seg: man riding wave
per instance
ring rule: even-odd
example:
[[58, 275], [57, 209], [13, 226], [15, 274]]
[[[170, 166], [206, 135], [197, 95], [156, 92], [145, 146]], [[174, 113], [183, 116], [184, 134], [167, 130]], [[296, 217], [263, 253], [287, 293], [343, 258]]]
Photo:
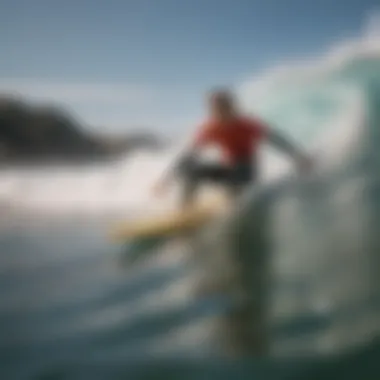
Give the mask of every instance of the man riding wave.
[[[173, 169], [156, 183], [155, 188], [156, 193], [162, 194], [168, 187], [170, 182], [176, 175], [184, 178], [184, 187], [182, 195], [182, 206], [190, 205], [193, 200], [199, 185], [206, 181], [210, 181], [225, 186], [233, 197], [237, 196], [249, 185], [257, 181], [258, 163], [257, 151], [263, 142], [267, 142], [290, 156], [301, 171], [309, 170], [311, 166], [311, 158], [277, 131], [258, 118], [244, 115], [239, 112], [234, 95], [229, 90], [216, 90], [211, 93], [207, 99], [209, 115], [205, 122], [201, 124], [190, 146], [190, 148], [175, 164]], [[217, 164], [201, 163], [196, 159], [200, 150], [210, 145], [218, 145], [223, 154], [223, 161]]]

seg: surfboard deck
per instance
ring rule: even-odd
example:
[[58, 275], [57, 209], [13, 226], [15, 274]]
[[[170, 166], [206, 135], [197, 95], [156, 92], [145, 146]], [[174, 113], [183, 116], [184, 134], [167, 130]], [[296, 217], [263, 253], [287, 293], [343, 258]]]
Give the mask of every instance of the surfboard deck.
[[187, 209], [179, 210], [157, 216], [149, 217], [139, 220], [122, 222], [115, 225], [110, 229], [109, 234], [110, 239], [115, 242], [138, 241], [151, 240], [152, 238], [167, 237], [179, 234], [190, 230], [199, 228], [215, 217], [227, 207], [230, 202], [220, 201], [204, 203]]

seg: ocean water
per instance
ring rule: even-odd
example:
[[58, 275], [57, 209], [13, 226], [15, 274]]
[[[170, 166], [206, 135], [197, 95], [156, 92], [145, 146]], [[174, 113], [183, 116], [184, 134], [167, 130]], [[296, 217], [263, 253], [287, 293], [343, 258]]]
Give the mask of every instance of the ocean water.
[[[270, 379], [299, 378], [378, 378], [380, 369], [376, 359], [380, 349], [376, 339], [380, 333], [379, 254], [380, 187], [378, 146], [380, 142], [380, 51], [375, 44], [364, 41], [313, 63], [274, 71], [252, 84], [240, 88], [242, 98], [249, 109], [253, 103], [260, 114], [309, 148], [315, 156], [318, 167], [314, 174], [305, 178], [296, 177], [288, 164], [269, 150], [263, 151], [262, 182], [258, 189], [252, 189], [235, 215], [217, 223], [197, 237], [200, 244], [186, 245], [179, 241], [163, 246], [136, 266], [130, 267], [123, 261], [126, 247], [110, 243], [106, 237], [106, 228], [113, 219], [151, 213], [172, 207], [175, 195], [170, 201], [159, 203], [149, 195], [149, 186], [169, 161], [173, 151], [157, 156], [143, 151], [132, 158], [101, 166], [9, 168], [0, 173], [1, 224], [0, 235], [0, 378], [5, 379], [61, 379], [210, 378], [251, 378], [255, 375]], [[271, 243], [262, 253], [253, 239], [245, 241], [245, 250], [256, 256], [265, 255], [270, 269], [264, 296], [268, 301], [267, 323], [270, 334], [270, 356], [259, 360], [222, 360], [224, 348], [217, 342], [224, 332], [217, 329], [220, 317], [227, 311], [229, 304], [223, 295], [198, 296], [194, 289], [201, 278], [218, 278], [218, 261], [232, 238], [229, 229], [236, 229], [240, 237], [262, 223], [264, 215]], [[347, 355], [337, 360], [336, 355]]]

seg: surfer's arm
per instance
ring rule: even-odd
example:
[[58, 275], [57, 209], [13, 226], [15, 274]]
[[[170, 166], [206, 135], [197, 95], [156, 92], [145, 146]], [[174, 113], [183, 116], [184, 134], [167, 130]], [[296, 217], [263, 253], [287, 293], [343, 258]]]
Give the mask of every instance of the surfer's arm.
[[267, 128], [266, 133], [266, 138], [269, 144], [270, 144], [278, 150], [282, 151], [282, 152], [295, 158], [304, 156], [303, 155], [303, 154], [299, 148], [286, 137], [282, 134], [275, 130], [271, 128]]
[[187, 149], [175, 158], [174, 162], [163, 174], [160, 178], [159, 182], [158, 183], [163, 186], [165, 186], [172, 182], [185, 163], [189, 161], [190, 159], [196, 155], [197, 149], [192, 147]]
[[194, 138], [190, 142], [188, 146], [174, 159], [174, 163], [167, 169], [160, 179], [156, 184], [156, 188], [160, 189], [168, 187], [174, 179], [186, 166], [190, 164], [199, 152], [200, 148], [201, 149], [211, 141], [213, 136], [208, 128], [201, 126], [196, 133]]
[[297, 145], [292, 142], [280, 132], [271, 128], [266, 128], [266, 138], [268, 142], [278, 150], [288, 155], [293, 158], [298, 165], [305, 166], [310, 166], [311, 160], [309, 156], [301, 149]]

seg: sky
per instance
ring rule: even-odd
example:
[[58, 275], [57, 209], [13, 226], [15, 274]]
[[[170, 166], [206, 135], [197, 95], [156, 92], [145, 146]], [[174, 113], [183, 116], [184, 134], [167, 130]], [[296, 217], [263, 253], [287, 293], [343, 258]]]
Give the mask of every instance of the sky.
[[109, 0], [1, 0], [0, 8], [0, 92], [16, 92], [35, 102], [53, 102], [64, 106], [90, 128], [108, 132], [122, 132], [138, 128], [151, 129], [168, 135], [179, 135], [202, 116], [204, 93], [212, 87], [240, 84], [247, 78], [287, 59], [322, 52], [335, 41], [357, 36], [362, 30], [370, 12], [379, 5], [378, 0]]

